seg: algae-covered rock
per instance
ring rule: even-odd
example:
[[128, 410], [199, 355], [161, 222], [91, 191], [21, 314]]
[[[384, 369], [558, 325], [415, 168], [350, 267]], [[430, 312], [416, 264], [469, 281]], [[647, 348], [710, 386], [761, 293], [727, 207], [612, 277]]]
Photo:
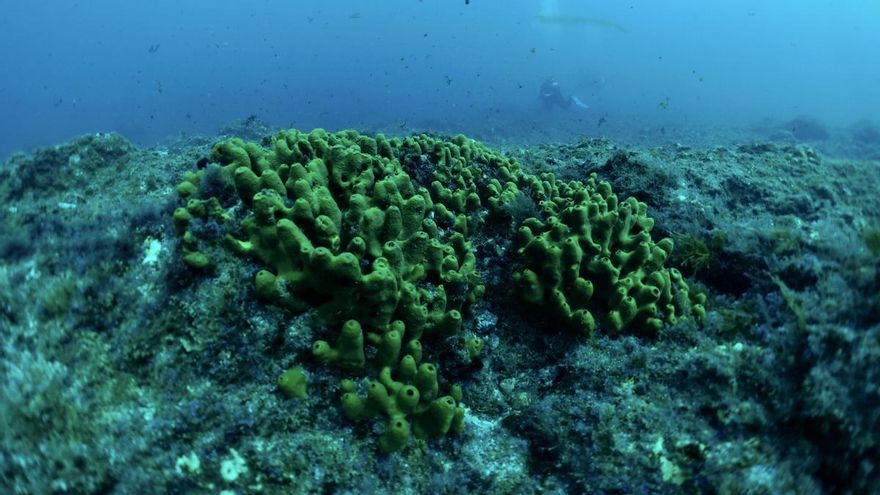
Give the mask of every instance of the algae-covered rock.
[[99, 186], [103, 180], [98, 180], [104, 170], [124, 170], [130, 156], [136, 151], [130, 142], [118, 134], [95, 133], [84, 135], [65, 144], [42, 149], [31, 155], [17, 154], [11, 157], [0, 169], [0, 199], [4, 202], [20, 200], [29, 194], [36, 198], [49, 196], [64, 191], [86, 191]]

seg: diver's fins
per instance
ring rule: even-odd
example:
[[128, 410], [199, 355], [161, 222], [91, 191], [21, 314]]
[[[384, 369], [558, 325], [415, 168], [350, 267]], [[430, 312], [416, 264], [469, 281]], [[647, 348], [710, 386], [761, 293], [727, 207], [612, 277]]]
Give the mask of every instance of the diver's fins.
[[581, 101], [578, 97], [574, 96], [571, 96], [571, 100], [579, 107], [584, 110], [589, 109], [589, 106]]

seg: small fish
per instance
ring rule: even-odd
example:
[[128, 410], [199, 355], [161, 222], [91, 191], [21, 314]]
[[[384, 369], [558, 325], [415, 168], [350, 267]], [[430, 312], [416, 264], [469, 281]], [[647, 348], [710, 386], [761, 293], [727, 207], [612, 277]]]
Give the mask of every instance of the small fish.
[[160, 44], [156, 43], [158, 44], [153, 44], [149, 46], [148, 52], [151, 53], [156, 53], [159, 49], [160, 48]]
[[597, 128], [601, 128], [601, 126], [607, 122], [606, 118], [603, 116], [604, 117], [600, 117], [597, 123]]
[[659, 103], [658, 102], [658, 107], [664, 110], [668, 109], [670, 102], [669, 98], [667, 96], [667, 98]]

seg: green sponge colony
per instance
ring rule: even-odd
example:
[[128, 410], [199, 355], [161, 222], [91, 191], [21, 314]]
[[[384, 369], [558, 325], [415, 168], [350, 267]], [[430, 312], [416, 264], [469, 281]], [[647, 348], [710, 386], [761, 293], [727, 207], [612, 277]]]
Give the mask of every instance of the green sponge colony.
[[[370, 138], [351, 132], [329, 134], [319, 129], [308, 134], [293, 130], [277, 134], [269, 150], [234, 138], [215, 145], [212, 158], [222, 166], [222, 175], [227, 178], [250, 213], [240, 222], [238, 235], [226, 235], [225, 244], [233, 252], [253, 258], [266, 268], [255, 275], [255, 292], [260, 298], [298, 313], [314, 307], [321, 323], [343, 327], [334, 344], [319, 339], [313, 346], [313, 353], [319, 360], [353, 370], [367, 365], [365, 342], [378, 349], [371, 365], [379, 369], [397, 365], [401, 357], [421, 361], [421, 339], [433, 340], [459, 332], [463, 316], [485, 290], [476, 273], [474, 252], [462, 231], [466, 229], [466, 203], [459, 205], [456, 193], [440, 187], [433, 192], [451, 204], [435, 203], [427, 188], [415, 186], [395, 157], [399, 142], [389, 142], [381, 136]], [[175, 224], [184, 237], [184, 261], [197, 269], [211, 264], [196, 234], [188, 228], [193, 217], [229, 220], [216, 198], [196, 198], [204, 172], [196, 172], [178, 187], [178, 191], [189, 199], [186, 207], [175, 211]], [[423, 393], [411, 412], [430, 409], [435, 398]], [[389, 429], [401, 421], [399, 414], [389, 415]], [[444, 224], [452, 216], [447, 229], [433, 220], [438, 216]]]
[[[319, 129], [306, 134], [296, 130], [282, 131], [263, 146], [233, 138], [216, 144], [211, 157], [219, 166], [189, 173], [177, 190], [188, 202], [174, 213], [175, 228], [182, 236], [182, 260], [197, 271], [212, 268], [218, 230], [227, 232], [223, 244], [230, 251], [256, 260], [263, 268], [254, 276], [255, 291], [259, 298], [297, 313], [314, 308], [320, 323], [341, 329], [335, 339], [315, 341], [311, 351], [318, 360], [350, 371], [368, 368], [376, 378], [366, 384], [343, 380], [342, 410], [353, 420], [383, 417], [387, 423], [379, 444], [385, 452], [402, 449], [410, 437], [429, 438], [462, 431], [461, 388], [453, 386], [441, 396], [436, 365], [422, 359], [439, 354], [432, 346], [461, 331], [462, 322], [484, 291], [471, 241], [492, 220], [505, 229], [512, 223], [511, 203], [534, 202], [533, 217], [513, 222], [520, 245], [512, 251], [513, 279], [519, 296], [581, 334], [590, 335], [597, 326], [609, 333], [632, 331], [654, 333], [664, 324], [689, 313], [701, 319], [705, 297], [690, 290], [677, 271], [663, 267], [672, 247], [672, 240], [651, 241], [652, 222], [644, 205], [631, 198], [620, 203], [608, 184], [591, 177], [586, 182], [557, 180], [553, 174], [526, 175], [516, 161], [462, 136], [443, 141], [423, 134], [396, 140], [344, 131], [332, 134]], [[467, 352], [479, 356], [479, 348], [472, 342]], [[204, 227], [209, 224], [226, 225], [222, 229]]]
[[647, 214], [647, 206], [633, 198], [620, 202], [608, 183], [598, 181], [594, 173], [587, 181], [560, 182], [551, 174], [543, 174], [539, 180], [528, 178], [529, 187], [545, 200], [540, 203], [544, 219], [528, 218], [518, 230], [519, 251], [521, 268], [513, 274], [518, 290], [525, 301], [547, 308], [554, 316], [576, 331], [589, 336], [598, 327], [594, 313], [601, 315], [602, 327], [607, 333], [616, 334], [628, 330], [655, 335], [665, 323], [675, 323], [680, 316], [689, 312], [701, 321], [705, 314], [705, 295], [690, 289], [677, 269], [663, 267], [673, 248], [673, 241], [667, 237], [655, 243], [650, 235], [654, 222]]

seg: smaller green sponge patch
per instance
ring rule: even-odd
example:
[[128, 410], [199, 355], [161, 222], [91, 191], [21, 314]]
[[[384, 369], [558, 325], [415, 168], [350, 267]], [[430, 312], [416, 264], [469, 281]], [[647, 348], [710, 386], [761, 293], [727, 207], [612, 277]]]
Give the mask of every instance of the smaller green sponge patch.
[[558, 182], [553, 174], [543, 174], [540, 179], [530, 177], [520, 179], [545, 199], [541, 204], [543, 220], [528, 218], [518, 230], [520, 267], [513, 275], [521, 297], [527, 302], [545, 307], [554, 316], [582, 335], [591, 335], [598, 325], [593, 313], [601, 315], [602, 328], [608, 333], [617, 334], [628, 330], [655, 335], [665, 323], [675, 323], [682, 314], [692, 314], [700, 321], [705, 314], [705, 295], [691, 290], [677, 270], [663, 267], [673, 248], [673, 240], [666, 238], [654, 243], [651, 234], [654, 222], [647, 214], [647, 206], [633, 198], [620, 202], [608, 183], [598, 181], [594, 173], [587, 181]]

